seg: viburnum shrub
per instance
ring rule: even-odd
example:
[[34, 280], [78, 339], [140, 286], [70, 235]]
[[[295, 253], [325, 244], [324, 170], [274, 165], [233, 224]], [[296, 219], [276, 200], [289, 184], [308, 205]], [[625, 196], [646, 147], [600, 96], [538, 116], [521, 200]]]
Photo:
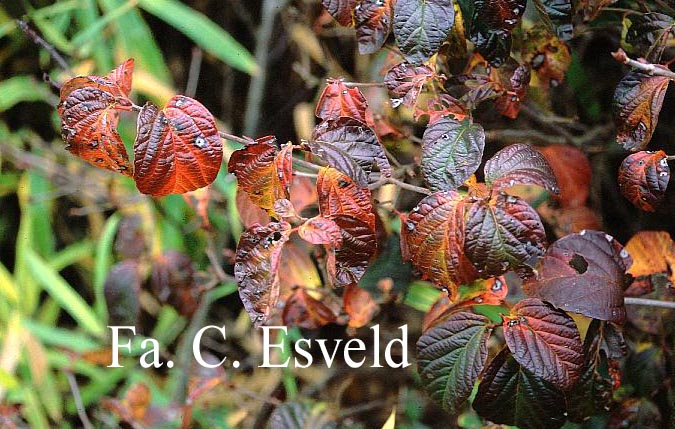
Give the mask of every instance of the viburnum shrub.
[[[378, 303], [358, 284], [385, 244], [382, 215], [400, 225], [400, 253], [421, 276], [445, 292], [428, 313], [416, 348], [419, 374], [432, 399], [456, 415], [475, 389], [472, 407], [490, 421], [528, 428], [558, 428], [567, 420], [579, 422], [607, 407], [618, 381], [617, 360], [624, 352], [620, 326], [627, 320], [623, 297], [634, 276], [642, 280], [660, 269], [628, 272], [632, 262], [627, 250], [610, 235], [590, 229], [571, 233], [550, 244], [539, 214], [516, 190], [520, 184], [544, 189], [564, 207], [584, 207], [589, 193], [583, 189], [559, 189], [556, 179], [564, 175], [567, 183], [589, 183], [590, 168], [582, 153], [571, 147], [534, 148], [526, 142], [505, 146], [485, 161], [486, 131], [472, 119], [475, 108], [488, 100], [503, 117], [516, 118], [532, 84], [542, 95], [562, 83], [572, 58], [569, 46], [575, 20], [592, 21], [610, 1], [578, 1], [574, 9], [570, 0], [533, 0], [527, 26], [522, 22], [527, 0], [323, 0], [324, 7], [342, 26], [354, 26], [360, 54], [373, 54], [385, 46], [390, 50], [381, 86], [389, 90], [391, 118], [373, 113], [358, 84], [337, 77], [328, 79], [314, 111], [319, 120], [309, 141], [281, 144], [273, 137], [242, 138], [219, 132], [212, 114], [195, 99], [177, 94], [162, 109], [150, 102], [138, 107], [129, 97], [134, 62], [130, 59], [106, 76], [79, 76], [62, 84], [59, 111], [66, 149], [94, 165], [133, 177], [140, 192], [156, 196], [194, 191], [213, 182], [222, 164], [222, 137], [244, 143], [229, 159], [228, 170], [238, 178], [240, 209], [261, 222], [250, 221], [237, 246], [234, 271], [243, 305], [256, 326], [274, 321], [312, 329], [331, 323], [365, 326], [378, 311]], [[654, 131], [667, 86], [675, 75], [658, 63], [675, 27], [674, 19], [657, 11], [630, 14], [626, 41], [647, 59], [635, 60], [619, 49], [614, 57], [633, 68], [617, 86], [614, 102], [618, 142], [631, 152], [618, 171], [621, 191], [633, 204], [651, 211], [662, 200], [670, 175], [666, 153], [644, 151]], [[310, 289], [280, 282], [279, 267], [295, 258], [319, 263], [323, 285]], [[518, 274], [527, 297], [514, 304], [498, 323], [475, 305], [505, 305], [507, 271]], [[116, 128], [121, 111], [138, 112], [132, 164]], [[420, 145], [415, 164], [402, 164], [383, 142], [392, 134]], [[400, 212], [396, 201], [379, 201], [385, 186], [423, 195], [409, 212]], [[406, 109], [424, 130], [422, 137], [404, 134], [393, 124], [396, 110]], [[501, 327], [505, 346], [488, 363], [488, 339]], [[584, 339], [570, 313], [587, 317]], [[639, 237], [646, 242], [673, 246], [669, 238]], [[449, 72], [461, 61], [466, 61], [463, 73]]]

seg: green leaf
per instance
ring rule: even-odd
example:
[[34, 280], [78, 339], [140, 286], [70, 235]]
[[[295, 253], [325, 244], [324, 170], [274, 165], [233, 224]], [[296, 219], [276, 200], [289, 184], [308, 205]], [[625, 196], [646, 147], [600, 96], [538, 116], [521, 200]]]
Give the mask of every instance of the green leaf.
[[113, 244], [121, 217], [118, 213], [115, 213], [109, 217], [104, 226], [96, 247], [93, 278], [93, 285], [95, 300], [94, 308], [98, 317], [106, 321], [108, 316], [104, 291], [105, 285], [105, 281], [113, 261]]
[[0, 94], [3, 94], [0, 98], [0, 112], [8, 110], [21, 102], [29, 102], [42, 101], [46, 102], [53, 97], [44, 83], [38, 81], [31, 76], [18, 75], [0, 82]]
[[140, 0], [139, 5], [145, 10], [174, 27], [186, 35], [207, 52], [233, 67], [249, 74], [257, 74], [258, 68], [254, 59], [249, 52], [228, 33], [204, 15], [175, 0]]
[[475, 383], [483, 369], [487, 359], [487, 340], [491, 331], [488, 327], [489, 320], [485, 317], [464, 311], [453, 313], [446, 319], [436, 324], [422, 335], [417, 344], [418, 365], [420, 374], [431, 397], [453, 415], [459, 414], [461, 407], [471, 394]]
[[451, 31], [454, 21], [454, 8], [452, 0], [398, 0], [394, 6], [394, 17], [393, 26], [396, 43], [408, 62], [415, 64], [419, 64], [427, 60], [436, 53]]
[[54, 300], [58, 301], [65, 311], [69, 313], [78, 323], [81, 327], [92, 334], [101, 337], [104, 333], [104, 326], [84, 300], [70, 285], [37, 254], [31, 248], [25, 249], [25, 258], [32, 271], [32, 276], [41, 284], [44, 289]]
[[480, 416], [499, 424], [515, 425], [522, 429], [557, 429], [565, 423], [565, 399], [563, 393], [553, 385], [533, 375], [519, 365], [505, 347], [490, 363], [484, 374], [476, 395], [473, 406]]
[[477, 124], [472, 124], [468, 118], [462, 121], [448, 118], [439, 120], [428, 127], [424, 133], [423, 140], [421, 163], [421, 168], [424, 179], [429, 185], [432, 191], [443, 191], [457, 189], [476, 171], [482, 161], [483, 152], [485, 144], [485, 134], [483, 128]]

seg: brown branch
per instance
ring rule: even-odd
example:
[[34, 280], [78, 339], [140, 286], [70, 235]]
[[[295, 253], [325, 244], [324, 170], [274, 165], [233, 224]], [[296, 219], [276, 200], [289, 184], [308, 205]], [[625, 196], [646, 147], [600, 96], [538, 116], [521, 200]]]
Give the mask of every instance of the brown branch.
[[69, 384], [75, 405], [78, 415], [82, 423], [84, 429], [94, 429], [94, 427], [87, 415], [85, 409], [76, 380], [73, 374], [68, 371], [64, 371]]
[[17, 19], [16, 22], [19, 28], [30, 38], [32, 42], [46, 50], [54, 61], [63, 69], [72, 75], [73, 73], [71, 68], [61, 54], [57, 51], [55, 47], [50, 44], [45, 40], [23, 20]]
[[675, 80], [675, 73], [661, 65], [643, 62], [636, 60], [630, 58], [623, 49], [619, 48], [616, 52], [612, 52], [613, 58], [620, 62], [650, 75], [666, 77], [671, 80]]
[[663, 301], [651, 299], [644, 298], [630, 297], [625, 297], [623, 302], [627, 305], [639, 305], [644, 306], [666, 308], [671, 309], [675, 309], [675, 302], [669, 301]]
[[300, 167], [307, 169], [313, 172], [317, 172], [320, 170], [321, 166], [308, 161], [296, 158], [293, 158], [293, 163]]
[[252, 144], [255, 142], [253, 139], [246, 137], [241, 137], [221, 131], [219, 131], [219, 134], [221, 138], [242, 144], [247, 146], [248, 145]]
[[200, 48], [195, 46], [192, 50], [191, 55], [191, 59], [185, 93], [189, 97], [194, 98], [196, 93], [198, 83], [201, 70], [202, 61], [203, 57], [203, 52]]
[[384, 87], [384, 83], [382, 82], [342, 82], [344, 85], [351, 88], [356, 87]]

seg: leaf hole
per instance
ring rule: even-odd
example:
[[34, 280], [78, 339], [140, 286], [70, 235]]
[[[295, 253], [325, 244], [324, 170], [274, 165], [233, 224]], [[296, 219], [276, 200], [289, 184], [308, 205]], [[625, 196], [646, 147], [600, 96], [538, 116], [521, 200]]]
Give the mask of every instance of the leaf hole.
[[575, 253], [568, 263], [578, 274], [582, 274], [586, 272], [588, 268], [588, 263], [584, 257], [576, 253]]

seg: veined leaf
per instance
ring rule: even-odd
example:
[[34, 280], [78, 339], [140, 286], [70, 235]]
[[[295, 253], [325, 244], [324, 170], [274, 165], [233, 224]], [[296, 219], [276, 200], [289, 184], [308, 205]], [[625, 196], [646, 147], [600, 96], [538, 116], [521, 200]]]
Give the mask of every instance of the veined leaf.
[[374, 229], [362, 219], [343, 214], [337, 214], [331, 218], [340, 229], [342, 237], [342, 244], [338, 249], [334, 246], [327, 246], [327, 270], [333, 281], [335, 287], [344, 287], [350, 284], [357, 284], [365, 272], [371, 258], [377, 250], [377, 241]]
[[392, 106], [396, 108], [398, 104], [402, 104], [408, 107], [413, 107], [416, 103], [423, 86], [437, 75], [428, 65], [422, 65], [416, 66], [403, 62], [394, 66], [388, 70], [384, 78], [384, 84], [389, 91], [391, 96]]
[[508, 348], [504, 348], [490, 363], [486, 369], [474, 400], [473, 406], [480, 416], [498, 424], [516, 425], [522, 429], [557, 429], [565, 423], [565, 400], [563, 392], [550, 383], [532, 374], [520, 365], [509, 352]]
[[422, 334], [417, 343], [417, 355], [419, 371], [426, 388], [432, 398], [451, 414], [456, 415], [461, 411], [461, 407], [468, 398], [472, 391], [475, 383], [483, 369], [487, 360], [487, 341], [491, 331], [488, 327], [489, 321], [486, 317], [463, 311], [459, 311], [451, 315]]
[[644, 149], [650, 141], [657, 125], [660, 112], [669, 82], [669, 78], [656, 75], [649, 75], [641, 72], [633, 71], [622, 77], [615, 91], [613, 101], [613, 113], [617, 128], [617, 140], [626, 150], [635, 151]]
[[564, 312], [553, 308], [540, 300], [535, 298], [529, 298], [521, 301], [513, 307], [509, 316], [503, 316], [503, 325], [506, 342], [515, 360], [537, 377], [540, 377], [561, 389], [566, 390], [572, 387], [582, 374], [584, 362], [583, 348], [579, 332], [573, 319]]
[[396, 43], [408, 62], [415, 64], [419, 64], [427, 60], [438, 51], [441, 45], [450, 34], [454, 21], [454, 8], [452, 0], [396, 0], [394, 7], [394, 18], [393, 27]]
[[298, 229], [299, 236], [310, 243], [315, 244], [329, 244], [336, 248], [340, 248], [342, 244], [342, 237], [340, 229], [336, 223], [330, 219], [320, 216], [316, 216], [304, 222]]
[[483, 128], [477, 124], [472, 124], [468, 118], [460, 121], [448, 118], [439, 120], [427, 128], [423, 137], [421, 164], [422, 175], [433, 191], [443, 191], [456, 189], [460, 186], [474, 173], [481, 163], [485, 142], [485, 134]]
[[256, 327], [262, 325], [273, 310], [279, 297], [279, 281], [278, 272], [281, 252], [284, 244], [289, 238], [291, 227], [286, 221], [278, 223], [271, 223], [265, 226], [255, 225], [243, 232], [237, 247], [235, 259], [234, 274], [238, 284], [240, 297], [248, 314]]
[[319, 171], [316, 184], [319, 202], [319, 211], [323, 217], [330, 219], [338, 215], [347, 215], [363, 221], [374, 230], [375, 228], [375, 217], [373, 210], [370, 191], [366, 188], [359, 188], [348, 176], [333, 168], [325, 167]]
[[622, 324], [626, 317], [623, 295], [626, 278], [625, 272], [632, 262], [629, 255], [613, 237], [601, 231], [584, 231], [566, 236], [549, 246], [543, 258], [538, 261], [536, 268], [536, 277], [523, 286], [527, 294], [544, 300], [563, 310], [582, 314], [594, 318]]
[[354, 16], [359, 52], [361, 54], [371, 54], [376, 52], [384, 45], [392, 27], [392, 0], [363, 0], [355, 7]]
[[149, 102], [142, 108], [138, 118], [138, 133], [134, 144], [135, 164], [134, 179], [140, 192], [156, 196], [188, 192], [211, 184], [219, 172], [223, 154], [221, 140], [212, 115], [201, 103], [189, 97], [178, 95], [171, 99], [163, 110], [159, 110], [157, 106]]
[[317, 103], [315, 110], [315, 115], [319, 118], [325, 121], [330, 120], [337, 120], [343, 117], [351, 118], [371, 126], [373, 125], [373, 118], [364, 95], [357, 87], [349, 87], [344, 84], [342, 79], [328, 78], [326, 87], [323, 90]]
[[532, 184], [540, 186], [555, 194], [559, 192], [555, 177], [545, 157], [529, 145], [519, 143], [508, 146], [502, 149], [486, 162], [484, 169], [486, 184], [494, 190], [502, 190], [518, 184]]
[[350, 27], [354, 25], [353, 18], [354, 10], [359, 0], [321, 0], [324, 7], [338, 22], [342, 26]]
[[670, 178], [670, 170], [665, 151], [640, 151], [626, 157], [622, 163], [618, 175], [618, 182], [622, 195], [637, 207], [645, 211], [653, 212], [659, 204], [663, 201]]

